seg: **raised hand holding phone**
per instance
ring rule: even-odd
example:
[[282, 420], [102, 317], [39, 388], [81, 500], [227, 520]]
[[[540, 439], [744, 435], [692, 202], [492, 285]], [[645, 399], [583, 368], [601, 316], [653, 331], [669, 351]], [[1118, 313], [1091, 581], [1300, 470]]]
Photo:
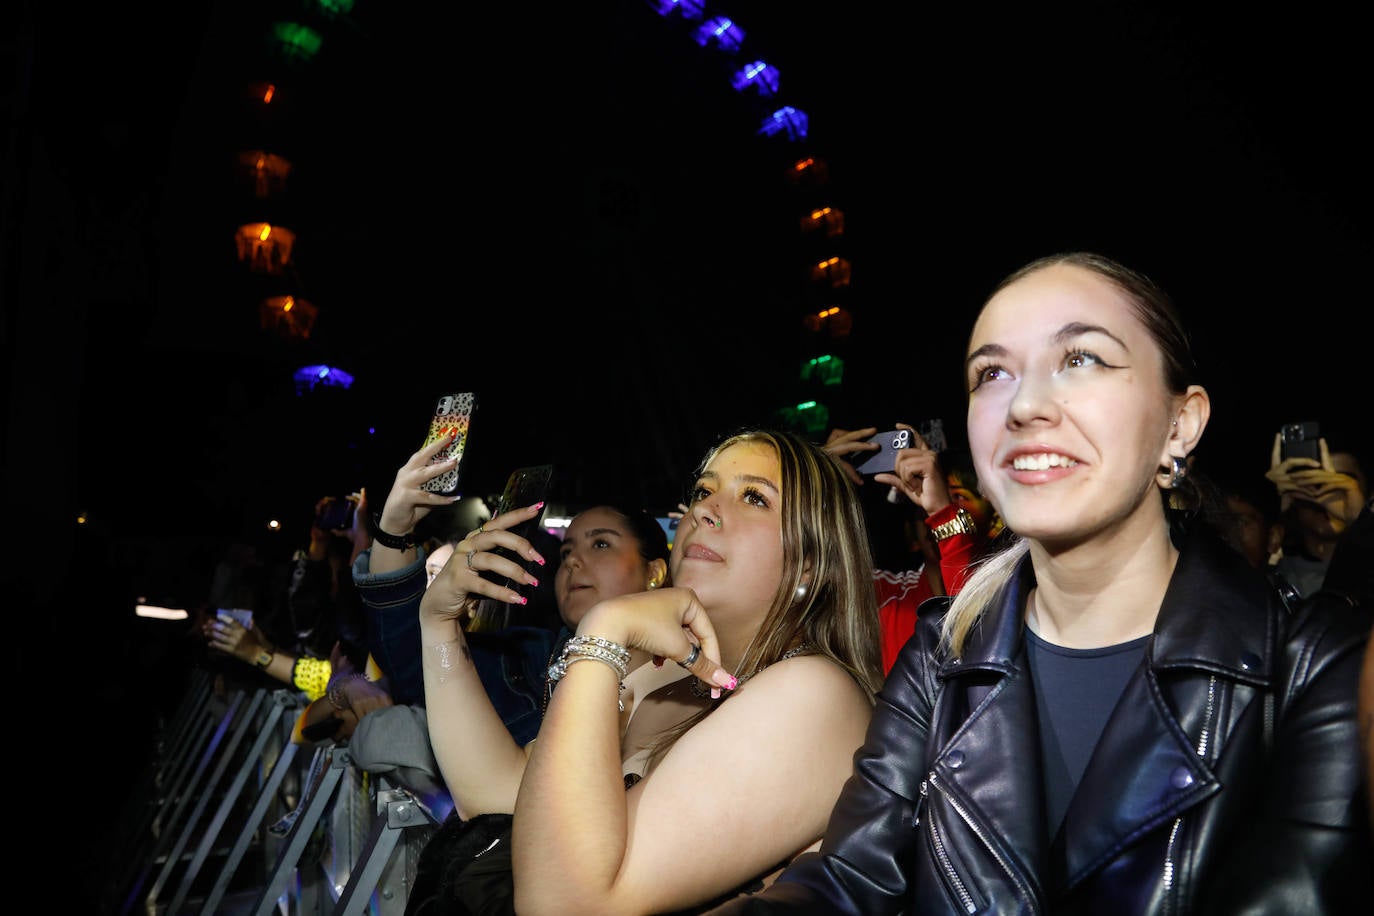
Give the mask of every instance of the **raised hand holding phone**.
[[475, 393], [470, 392], [443, 395], [437, 399], [428, 432], [424, 442], [425, 447], [439, 441], [445, 444], [430, 458], [430, 463], [436, 466], [443, 465], [445, 469], [420, 485], [425, 489], [442, 496], [455, 496], [459, 494], [461, 464], [476, 403]]

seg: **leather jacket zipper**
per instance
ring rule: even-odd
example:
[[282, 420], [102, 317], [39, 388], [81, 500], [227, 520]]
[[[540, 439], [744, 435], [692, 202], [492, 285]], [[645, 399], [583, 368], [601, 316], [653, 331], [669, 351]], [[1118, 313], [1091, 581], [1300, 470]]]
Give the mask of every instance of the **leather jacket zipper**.
[[[974, 822], [966, 809], [950, 793], [941, 792], [943, 796], [1015, 885], [1022, 899], [1029, 904], [1028, 912], [1035, 913], [1040, 911], [1034, 896], [1009, 863], [993, 846], [984, 830]], [[948, 878], [955, 887], [967, 912], [972, 913], [976, 911], [976, 905], [964, 882], [955, 871], [932, 821], [929, 831], [936, 848], [937, 854]], [[934, 787], [939, 788], [937, 775], [932, 771], [920, 786], [923, 797], [927, 794], [927, 782]]]
[[[958, 896], [965, 912], [972, 914], [976, 911], [976, 904], [963, 881], [955, 870], [937, 830], [932, 822], [929, 833], [935, 848], [935, 852], [948, 881]], [[924, 800], [928, 794], [928, 780], [923, 780], [920, 785], [921, 796]], [[919, 826], [919, 812], [915, 823]], [[932, 773], [930, 780], [935, 778]]]
[[[1181, 814], [1173, 823], [1167, 844], [1162, 879], [1163, 886], [1166, 892], [1172, 891], [1176, 872], [1175, 853], [1175, 845], [1184, 819]], [[1216, 676], [1212, 675], [1209, 679], [1208, 691], [1203, 725], [1196, 749], [1199, 758], [1204, 758], [1208, 748], [1213, 716], [1215, 712]], [[1169, 913], [1171, 897], [1165, 895], [1163, 913]]]

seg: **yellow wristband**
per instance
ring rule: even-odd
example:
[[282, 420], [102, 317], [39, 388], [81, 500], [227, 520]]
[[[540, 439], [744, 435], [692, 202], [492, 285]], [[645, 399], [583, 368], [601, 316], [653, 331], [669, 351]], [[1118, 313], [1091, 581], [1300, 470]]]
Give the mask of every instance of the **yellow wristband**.
[[295, 662], [292, 673], [292, 682], [295, 687], [303, 692], [312, 702], [325, 694], [331, 675], [331, 665], [328, 660], [300, 657]]

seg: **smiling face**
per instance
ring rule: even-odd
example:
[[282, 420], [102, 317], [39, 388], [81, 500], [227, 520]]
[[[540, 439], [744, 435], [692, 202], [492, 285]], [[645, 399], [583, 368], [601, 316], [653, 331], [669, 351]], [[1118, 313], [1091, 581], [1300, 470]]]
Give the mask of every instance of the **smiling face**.
[[763, 617], [777, 592], [783, 571], [781, 464], [771, 445], [747, 441], [730, 445], [713, 457], [691, 491], [689, 511], [679, 525], [671, 558], [674, 585], [692, 587], [716, 622], [742, 621], [746, 617]]
[[574, 518], [565, 532], [560, 549], [560, 563], [555, 576], [554, 593], [561, 617], [570, 628], [575, 628], [590, 607], [600, 600], [643, 590], [653, 581], [662, 580], [662, 561], [647, 561], [641, 554], [641, 546], [627, 520], [616, 511], [603, 507], [593, 507], [583, 511]]
[[1134, 301], [1113, 283], [1087, 268], [1059, 263], [1031, 273], [999, 291], [984, 305], [970, 340], [967, 376], [970, 392], [967, 422], [969, 441], [982, 490], [1012, 530], [1036, 540], [1072, 542], [1123, 524], [1164, 524], [1164, 515], [1156, 484], [1159, 467], [1169, 465], [1177, 402], [1166, 385], [1162, 351], [1141, 320]]

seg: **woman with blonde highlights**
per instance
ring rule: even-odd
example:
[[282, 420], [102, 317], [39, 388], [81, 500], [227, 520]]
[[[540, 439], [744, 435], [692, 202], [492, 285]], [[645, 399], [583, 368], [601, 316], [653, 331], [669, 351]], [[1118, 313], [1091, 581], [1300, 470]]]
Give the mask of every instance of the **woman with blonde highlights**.
[[865, 740], [818, 851], [799, 858], [763, 893], [724, 904], [711, 913], [1020, 914], [1345, 913], [1374, 901], [1369, 818], [1364, 804], [1356, 712], [1359, 670], [1370, 627], [1370, 610], [1327, 595], [1314, 596], [1290, 612], [1269, 580], [1197, 518], [1199, 482], [1188, 460], [1201, 442], [1212, 409], [1208, 392], [1195, 382], [1187, 335], [1168, 297], [1149, 278], [1100, 255], [1074, 252], [1036, 260], [1004, 280], [978, 314], [967, 349], [968, 435], [980, 484], [1018, 542], [980, 566], [955, 598], [931, 599], [880, 693]]

